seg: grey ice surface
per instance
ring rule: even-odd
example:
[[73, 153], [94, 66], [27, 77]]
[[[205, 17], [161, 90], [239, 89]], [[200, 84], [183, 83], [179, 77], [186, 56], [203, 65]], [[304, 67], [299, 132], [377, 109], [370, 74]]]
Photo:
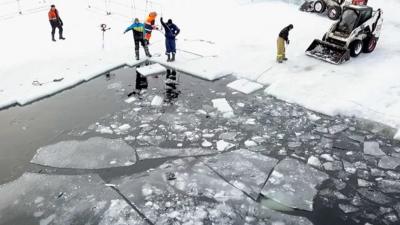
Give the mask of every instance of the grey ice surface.
[[387, 204], [391, 202], [391, 200], [389, 197], [382, 193], [376, 190], [367, 188], [362, 188], [358, 189], [358, 191], [360, 194], [369, 200], [376, 203], [381, 204]]
[[369, 155], [378, 156], [382, 156], [387, 155], [380, 149], [379, 144], [380, 143], [374, 142], [364, 142], [364, 153]]
[[0, 186], [0, 224], [5, 224], [9, 225], [14, 224], [66, 225], [75, 224], [119, 224], [142, 225], [146, 224], [138, 214], [114, 191], [110, 188], [105, 186], [101, 179], [96, 175], [69, 176], [63, 175], [45, 175], [29, 173], [25, 173], [18, 179], [14, 181]]
[[165, 163], [158, 168], [147, 172], [119, 179], [113, 181], [122, 194], [128, 198], [152, 223], [159, 225], [186, 224], [221, 224], [228, 225], [233, 224], [237, 225], [242, 224], [262, 224], [311, 225], [312, 223], [305, 218], [286, 215], [269, 209], [262, 206], [222, 179], [204, 164], [192, 158], [187, 158]]
[[278, 159], [271, 158], [258, 153], [256, 153], [242, 149], [240, 150], [226, 153], [211, 157], [206, 158], [203, 162], [207, 165], [231, 184], [237, 188], [243, 191], [256, 200], [261, 192], [262, 188], [270, 173], [277, 163]]
[[94, 137], [84, 141], [64, 141], [51, 145], [40, 148], [30, 163], [34, 163], [47, 166], [62, 168], [96, 169], [116, 167], [127, 166], [133, 165], [136, 161], [135, 150], [122, 140], [118, 139], [110, 139], [99, 137]]
[[378, 187], [385, 193], [400, 193], [400, 181], [388, 180], [385, 179], [383, 180], [378, 181]]
[[387, 156], [385, 156], [381, 158], [378, 165], [380, 168], [387, 169], [394, 169], [400, 166], [400, 158], [393, 157]]
[[182, 157], [193, 156], [208, 155], [217, 153], [215, 150], [202, 148], [164, 148], [152, 146], [153, 147], [141, 147], [136, 149], [136, 151], [140, 160], [149, 159], [163, 158], [172, 157]]
[[287, 158], [278, 163], [263, 189], [261, 193], [265, 196], [274, 200], [284, 205], [294, 208], [311, 211], [313, 210], [313, 201], [314, 197], [317, 193], [316, 187], [329, 177], [328, 175], [309, 166], [297, 160], [289, 158]]

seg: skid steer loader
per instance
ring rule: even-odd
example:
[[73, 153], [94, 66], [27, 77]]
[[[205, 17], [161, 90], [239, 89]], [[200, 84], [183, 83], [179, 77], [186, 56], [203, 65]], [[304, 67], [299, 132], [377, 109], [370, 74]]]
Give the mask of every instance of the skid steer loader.
[[311, 44], [306, 51], [307, 55], [335, 64], [340, 64], [350, 59], [350, 57], [357, 57], [361, 52], [370, 53], [375, 50], [379, 37], [383, 21], [382, 10], [380, 9], [373, 11], [372, 7], [361, 5], [350, 5], [345, 7], [339, 21], [333, 24], [328, 32], [323, 36], [322, 40], [315, 39]]
[[339, 19], [342, 13], [343, 9], [343, 7], [353, 4], [354, 5], [367, 5], [368, 0], [305, 0], [305, 2], [301, 5], [300, 10], [303, 11], [309, 12], [313, 12], [321, 14], [326, 12], [327, 15], [330, 19], [335, 20]]

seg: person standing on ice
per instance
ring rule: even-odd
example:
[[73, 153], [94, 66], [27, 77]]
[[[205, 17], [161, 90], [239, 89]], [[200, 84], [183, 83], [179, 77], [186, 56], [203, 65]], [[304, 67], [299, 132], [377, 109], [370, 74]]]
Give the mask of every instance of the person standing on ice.
[[[164, 23], [162, 16], [160, 20], [160, 21], [165, 30], [165, 34], [166, 40], [165, 45], [166, 43], [166, 48], [167, 62], [175, 61], [176, 47], [176, 36], [180, 33], [180, 29], [173, 23], [171, 19], [168, 20], [167, 23]], [[172, 58], [171, 56], [172, 54]]]
[[144, 38], [144, 24], [139, 22], [139, 20], [140, 19], [136, 18], [134, 19], [134, 23], [127, 28], [126, 29], [124, 32], [124, 34], [129, 31], [131, 30], [133, 31], [133, 35], [135, 46], [135, 52], [136, 60], [138, 60], [140, 59], [139, 54], [139, 43], [143, 46], [145, 53], [147, 57], [151, 57], [147, 44]]
[[289, 31], [293, 29], [293, 25], [291, 24], [280, 31], [279, 36], [277, 42], [277, 62], [281, 63], [284, 61], [289, 60], [286, 58], [285, 51], [285, 41], [287, 45], [288, 44], [290, 43], [289, 38]]
[[152, 32], [153, 29], [157, 29], [157, 26], [155, 26], [155, 20], [157, 16], [157, 13], [155, 12], [150, 12], [146, 20], [144, 25], [145, 33], [145, 39], [147, 43], [147, 45], [149, 45]]
[[62, 25], [63, 27], [63, 22], [60, 17], [58, 11], [55, 6], [56, 5], [51, 5], [50, 11], [48, 12], [48, 16], [50, 24], [52, 28], [52, 32], [51, 33], [52, 37], [52, 41], [56, 41], [54, 36], [56, 28], [58, 28], [59, 34], [59, 39], [61, 40], [65, 40], [65, 38], [63, 36], [63, 30]]

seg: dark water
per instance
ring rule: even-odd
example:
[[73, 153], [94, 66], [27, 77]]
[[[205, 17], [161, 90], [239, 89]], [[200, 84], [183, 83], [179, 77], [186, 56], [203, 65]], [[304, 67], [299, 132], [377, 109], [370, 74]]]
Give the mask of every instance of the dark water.
[[[136, 73], [135, 68], [125, 68], [116, 70], [58, 94], [23, 107], [14, 107], [0, 111], [0, 178], [0, 184], [14, 180], [26, 171], [53, 174], [80, 174], [97, 173], [107, 182], [120, 176], [135, 174], [160, 165], [164, 162], [174, 158], [138, 161], [135, 165], [129, 167], [93, 170], [63, 169], [45, 167], [29, 163], [38, 148], [64, 140], [79, 139], [87, 139], [100, 134], [93, 132], [87, 132], [88, 127], [103, 119], [107, 121], [122, 112], [128, 111], [132, 106], [123, 101], [129, 97], [134, 96], [143, 102], [148, 101], [149, 96], [157, 94], [164, 97], [164, 105], [160, 112], [175, 112], [177, 106], [176, 102], [184, 102], [187, 108], [198, 109], [209, 103], [211, 99], [225, 97], [231, 100], [236, 100], [246, 103], [246, 107], [237, 112], [244, 115], [257, 117], [263, 123], [249, 127], [234, 123], [228, 125], [233, 130], [241, 131], [239, 146], [243, 146], [243, 141], [255, 134], [264, 133], [270, 134], [282, 133], [288, 135], [284, 140], [272, 139], [263, 146], [267, 151], [262, 153], [279, 159], [286, 157], [277, 153], [281, 148], [296, 140], [294, 133], [302, 131], [307, 133], [316, 134], [314, 130], [316, 126], [341, 123], [345, 123], [355, 129], [335, 135], [324, 135], [333, 140], [353, 134], [365, 135], [374, 140], [379, 140], [389, 148], [395, 144], [385, 138], [360, 128], [359, 123], [351, 119], [333, 118], [321, 115], [325, 124], [312, 123], [303, 118], [309, 111], [301, 107], [283, 102], [271, 97], [265, 100], [262, 91], [249, 95], [245, 95], [231, 91], [227, 91], [226, 84], [233, 80], [233, 77], [228, 77], [212, 82], [199, 79], [172, 70], [165, 74], [145, 78]], [[314, 206], [314, 212], [307, 212], [296, 210], [285, 213], [307, 217], [316, 225], [345, 225], [362, 224], [373, 221], [376, 225], [384, 215], [375, 216], [372, 220], [358, 215], [345, 215], [338, 207], [339, 200], [331, 196], [318, 195], [315, 199]], [[318, 147], [319, 140], [304, 141], [302, 147], [288, 148], [288, 154], [295, 154], [306, 159], [310, 155], [304, 153]], [[198, 125], [200, 129], [218, 129], [226, 120], [210, 119]], [[331, 180], [336, 180], [344, 174], [333, 172], [327, 172], [333, 179], [326, 182], [319, 189], [336, 190], [338, 185]], [[349, 177], [346, 188], [341, 191], [349, 196], [354, 196], [357, 177]], [[366, 203], [363, 210], [370, 212], [379, 209], [379, 205]], [[184, 139], [183, 144], [185, 148], [194, 145], [200, 145], [200, 141], [191, 142]], [[176, 146], [176, 142], [170, 141], [163, 141], [159, 146], [166, 147]], [[143, 113], [151, 115], [154, 111], [145, 109]], [[107, 135], [102, 136], [113, 138], [118, 138], [115, 134]], [[130, 145], [138, 146], [137, 142]], [[136, 121], [139, 126], [141, 121]]]

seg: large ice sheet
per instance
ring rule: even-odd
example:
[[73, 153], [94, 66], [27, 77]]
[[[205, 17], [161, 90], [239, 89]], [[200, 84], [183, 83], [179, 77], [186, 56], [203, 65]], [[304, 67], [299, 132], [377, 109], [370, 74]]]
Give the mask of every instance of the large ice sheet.
[[18, 179], [14, 181], [0, 186], [0, 224], [36, 224], [57, 225], [62, 224], [66, 225], [71, 224], [123, 224], [142, 225], [146, 224], [140, 216], [113, 190], [105, 186], [101, 179], [96, 175], [68, 176], [46, 175], [29, 173], [25, 173]]
[[172, 157], [178, 157], [197, 156], [214, 154], [217, 152], [214, 150], [202, 148], [164, 148], [153, 146], [150, 147], [147, 147], [137, 148], [136, 151], [140, 160], [149, 159], [161, 158]]
[[232, 185], [248, 194], [252, 198], [256, 200], [258, 197], [270, 173], [277, 163], [279, 161], [261, 154], [242, 149], [237, 151], [230, 152], [211, 157], [206, 158], [204, 162]]
[[313, 200], [317, 192], [316, 186], [320, 185], [325, 180], [329, 178], [328, 175], [309, 166], [295, 159], [286, 158], [279, 163], [275, 168], [263, 189], [261, 193], [265, 196], [270, 198], [284, 205], [294, 208], [311, 211], [313, 210]]
[[222, 224], [226, 225], [235, 224], [269, 224], [306, 225], [311, 224], [307, 219], [292, 216], [279, 213], [263, 207], [249, 198], [240, 191], [223, 180], [210, 169], [202, 163], [192, 158], [181, 159], [169, 162], [152, 171], [120, 179], [113, 181], [122, 194], [128, 198], [149, 220], [158, 225], [181, 224]]
[[239, 79], [237, 80], [232, 82], [227, 85], [229, 87], [233, 89], [241, 92], [245, 94], [249, 94], [262, 88], [263, 88], [263, 85], [246, 79]]
[[152, 64], [145, 66], [139, 67], [136, 69], [138, 72], [144, 76], [148, 76], [162, 73], [166, 72], [166, 68], [163, 66], [157, 63], [153, 64]]
[[99, 137], [94, 137], [84, 141], [64, 141], [38, 149], [36, 154], [31, 161], [31, 163], [54, 167], [65, 168], [95, 169], [116, 167], [133, 165], [136, 161], [135, 150], [121, 139], [110, 139]]

